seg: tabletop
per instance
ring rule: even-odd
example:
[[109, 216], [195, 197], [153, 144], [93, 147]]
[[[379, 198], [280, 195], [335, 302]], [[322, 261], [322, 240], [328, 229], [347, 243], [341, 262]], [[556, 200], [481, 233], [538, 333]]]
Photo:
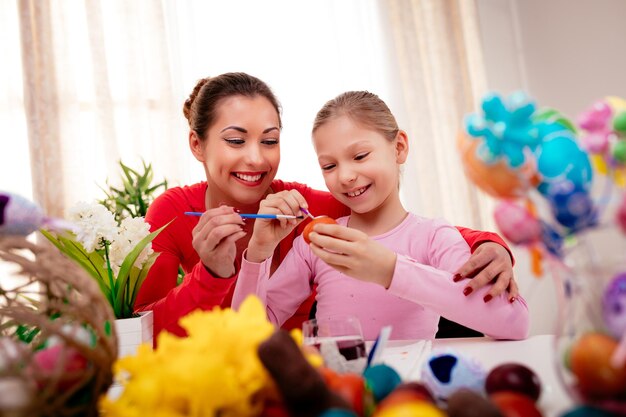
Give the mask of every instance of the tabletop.
[[574, 403], [561, 382], [557, 373], [554, 349], [554, 335], [536, 335], [520, 341], [499, 341], [488, 338], [438, 339], [431, 341], [390, 341], [382, 353], [382, 361], [397, 369], [405, 380], [418, 380], [422, 363], [431, 352], [438, 350], [452, 350], [472, 358], [480, 362], [487, 371], [502, 363], [513, 362], [524, 364], [535, 372], [540, 378], [542, 385], [542, 391], [538, 405], [545, 417], [556, 417], [573, 407]]

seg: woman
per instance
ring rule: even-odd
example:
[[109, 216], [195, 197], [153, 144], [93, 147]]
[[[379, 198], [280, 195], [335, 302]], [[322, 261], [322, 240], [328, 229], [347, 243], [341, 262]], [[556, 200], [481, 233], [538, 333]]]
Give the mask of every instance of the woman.
[[[194, 157], [204, 165], [206, 182], [169, 189], [152, 203], [145, 217], [153, 230], [170, 223], [152, 243], [154, 250], [160, 254], [139, 291], [135, 306], [137, 311], [154, 311], [154, 336], [164, 329], [178, 335], [186, 334], [178, 324], [179, 318], [196, 309], [209, 310], [216, 306], [226, 307], [230, 305], [243, 250], [247, 247], [254, 221], [242, 219], [237, 213], [258, 213], [260, 201], [274, 194], [278, 198], [295, 189], [306, 199], [310, 213], [338, 218], [349, 214], [349, 209], [335, 200], [330, 193], [312, 189], [302, 184], [274, 180], [280, 160], [280, 135], [282, 126], [278, 101], [270, 89], [263, 81], [244, 73], [227, 73], [214, 77], [200, 80], [182, 108], [190, 126], [189, 145]], [[512, 260], [504, 242], [496, 234], [458, 228], [474, 254], [458, 271], [455, 280], [474, 276], [464, 290], [466, 295], [498, 278], [489, 293], [494, 297], [509, 288], [511, 299], [517, 297], [517, 287], [512, 278]], [[308, 222], [302, 222], [276, 247], [272, 269], [276, 268]], [[290, 328], [297, 327], [308, 317], [313, 301], [311, 296], [283, 327]], [[186, 273], [183, 283], [177, 286], [177, 272], [180, 264]], [[184, 216], [187, 211], [203, 212], [201, 217]]]

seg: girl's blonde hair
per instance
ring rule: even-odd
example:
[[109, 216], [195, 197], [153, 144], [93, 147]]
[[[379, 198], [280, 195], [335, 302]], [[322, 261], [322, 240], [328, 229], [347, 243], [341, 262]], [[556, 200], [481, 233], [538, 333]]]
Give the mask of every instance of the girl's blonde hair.
[[312, 133], [331, 120], [341, 116], [346, 116], [361, 126], [375, 130], [388, 140], [393, 142], [399, 130], [396, 120], [385, 102], [376, 95], [367, 91], [349, 91], [339, 95], [325, 104], [317, 114], [313, 126]]

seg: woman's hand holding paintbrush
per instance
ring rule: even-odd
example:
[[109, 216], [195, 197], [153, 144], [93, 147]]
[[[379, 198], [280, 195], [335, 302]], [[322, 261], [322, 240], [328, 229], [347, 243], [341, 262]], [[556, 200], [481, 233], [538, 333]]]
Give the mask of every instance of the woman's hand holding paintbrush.
[[301, 208], [307, 209], [308, 205], [303, 196], [297, 190], [288, 190], [269, 195], [265, 199], [260, 202], [258, 214], [270, 214], [294, 216], [296, 218], [280, 218], [275, 220], [265, 219], [256, 219], [253, 231], [245, 257], [248, 261], [255, 262], [261, 262], [270, 257], [281, 240], [287, 236], [304, 218]]

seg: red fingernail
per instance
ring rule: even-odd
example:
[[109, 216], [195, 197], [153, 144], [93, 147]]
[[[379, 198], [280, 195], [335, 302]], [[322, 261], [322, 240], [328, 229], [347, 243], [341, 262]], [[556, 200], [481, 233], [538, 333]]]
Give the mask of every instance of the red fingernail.
[[483, 299], [486, 304], [488, 302], [493, 298], [491, 294], [487, 294]]
[[509, 300], [510, 303], [513, 303], [516, 299], [516, 297], [510, 297]]
[[473, 289], [474, 288], [469, 287], [465, 287], [463, 291], [463, 293], [466, 297], [467, 296], [472, 293]]
[[463, 279], [461, 275], [457, 273], [455, 274], [454, 274], [453, 278], [453, 282], [457, 282]]

